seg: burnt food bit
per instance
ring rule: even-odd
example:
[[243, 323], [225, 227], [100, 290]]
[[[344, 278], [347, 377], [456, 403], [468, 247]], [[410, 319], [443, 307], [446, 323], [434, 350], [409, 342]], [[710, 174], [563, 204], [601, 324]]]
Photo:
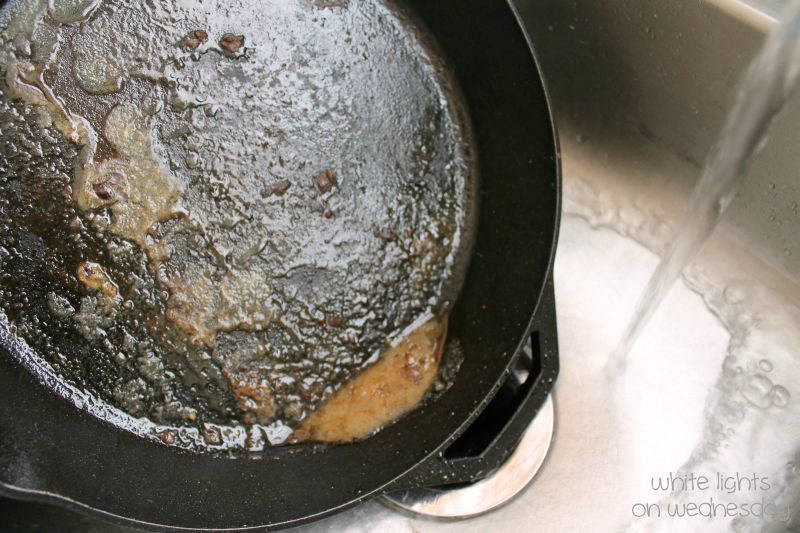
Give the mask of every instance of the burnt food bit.
[[105, 201], [111, 201], [114, 197], [114, 191], [107, 182], [102, 182], [91, 185], [94, 191], [98, 198]]
[[228, 55], [235, 55], [239, 53], [244, 44], [244, 35], [236, 35], [232, 33], [225, 33], [219, 41], [219, 45]]
[[208, 38], [208, 33], [202, 30], [197, 30], [192, 32], [182, 41], [182, 45], [187, 48], [191, 50], [195, 50], [202, 44], [206, 42]]
[[291, 186], [291, 181], [284, 179], [282, 179], [266, 187], [262, 193], [262, 197], [266, 197], [274, 195], [279, 196], [283, 196], [289, 190]]
[[320, 193], [326, 193], [330, 191], [336, 183], [336, 177], [332, 170], [328, 169], [316, 175], [315, 175], [313, 180], [315, 185]]
[[110, 298], [115, 298], [118, 293], [117, 286], [111, 280], [99, 264], [87, 261], [78, 265], [77, 272], [78, 279], [89, 289], [101, 292]]
[[100, 177], [91, 186], [94, 195], [100, 200], [103, 205], [111, 204], [127, 196], [127, 189], [126, 178], [118, 172], [112, 172]]
[[390, 230], [376, 228], [374, 231], [374, 235], [380, 239], [387, 242], [394, 242], [398, 240], [398, 235], [394, 231]]

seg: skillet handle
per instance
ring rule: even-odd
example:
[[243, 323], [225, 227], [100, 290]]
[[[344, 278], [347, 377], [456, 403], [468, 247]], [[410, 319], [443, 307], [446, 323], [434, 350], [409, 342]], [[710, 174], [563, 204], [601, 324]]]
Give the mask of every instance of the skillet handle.
[[515, 355], [509, 375], [494, 397], [470, 426], [453, 440], [446, 444], [418, 467], [389, 486], [387, 492], [417, 488], [426, 488], [477, 481], [489, 475], [504, 462], [513, 451], [523, 434], [545, 402], [552, 389], [559, 371], [555, 300], [552, 273], [545, 286], [531, 326], [530, 341]]

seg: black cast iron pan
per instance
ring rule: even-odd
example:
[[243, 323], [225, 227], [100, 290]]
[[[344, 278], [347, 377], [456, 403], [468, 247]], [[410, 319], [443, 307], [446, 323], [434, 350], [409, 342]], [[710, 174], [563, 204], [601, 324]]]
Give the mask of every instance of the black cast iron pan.
[[[450, 317], [450, 336], [461, 340], [466, 358], [451, 388], [438, 400], [415, 411], [373, 437], [358, 443], [324, 447], [301, 445], [270, 449], [251, 457], [226, 457], [191, 453], [152, 443], [103, 422], [53, 392], [59, 388], [52, 376], [30, 372], [30, 356], [4, 317], [0, 317], [0, 493], [9, 497], [55, 503], [121, 523], [148, 529], [248, 529], [288, 527], [321, 518], [387, 491], [471, 481], [485, 476], [506, 457], [550, 390], [558, 370], [552, 270], [560, 208], [560, 168], [557, 141], [540, 72], [513, 10], [505, 0], [410, 0], [405, 3], [433, 37], [460, 84], [472, 120], [481, 178], [479, 227], [467, 278]], [[533, 359], [522, 354], [526, 343], [532, 342]], [[513, 370], [521, 368], [529, 375], [522, 383]]]

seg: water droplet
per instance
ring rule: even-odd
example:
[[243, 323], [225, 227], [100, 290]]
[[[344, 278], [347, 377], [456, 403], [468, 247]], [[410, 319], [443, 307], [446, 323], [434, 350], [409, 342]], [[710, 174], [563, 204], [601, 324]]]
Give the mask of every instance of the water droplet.
[[20, 54], [26, 56], [30, 56], [32, 53], [31, 41], [24, 37], [26, 36], [20, 34], [15, 37], [12, 43], [15, 50]]
[[743, 302], [744, 295], [741, 289], [732, 285], [729, 285], [724, 289], [723, 294], [726, 299], [730, 302], [735, 304]]
[[191, 152], [186, 157], [185, 161], [187, 168], [191, 169], [195, 169], [199, 166], [200, 160], [198, 154]]
[[787, 405], [791, 397], [789, 391], [784, 387], [780, 385], [775, 385], [771, 391], [771, 400], [774, 405], [779, 407], [783, 407]]
[[210, 118], [214, 117], [218, 114], [219, 110], [220, 109], [218, 105], [213, 104], [204, 106], [204, 112], [206, 116]]
[[70, 24], [86, 20], [98, 6], [100, 2], [97, 0], [73, 0], [69, 2], [57, 2], [53, 4], [50, 10], [50, 15], [58, 22], [65, 24]]
[[[768, 142], [768, 136], [764, 134], [759, 140], [757, 145], [754, 150], [754, 154], [757, 154], [763, 151], [763, 150], [766, 146]], [[771, 189], [774, 189], [774, 184], [771, 184]]]
[[753, 374], [747, 378], [741, 390], [742, 396], [753, 405], [759, 408], [764, 409], [769, 408], [773, 402], [772, 394], [773, 388], [773, 383], [766, 377], [761, 374]]
[[148, 103], [145, 107], [145, 112], [149, 115], [155, 115], [161, 112], [163, 108], [163, 103], [161, 99], [154, 99]]
[[759, 367], [762, 371], [767, 372], [768, 372], [772, 371], [773, 367], [773, 366], [772, 362], [767, 359], [761, 359], [759, 363]]

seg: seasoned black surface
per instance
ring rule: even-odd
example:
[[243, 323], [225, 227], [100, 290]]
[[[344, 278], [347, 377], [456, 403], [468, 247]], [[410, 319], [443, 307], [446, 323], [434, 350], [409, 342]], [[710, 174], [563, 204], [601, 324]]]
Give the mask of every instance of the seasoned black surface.
[[[14, 81], [0, 93], [0, 121], [4, 126], [0, 191], [0, 252], [6, 256], [0, 305], [25, 339], [68, 382], [134, 417], [148, 417], [158, 428], [129, 419], [127, 426], [182, 446], [262, 449], [266, 440], [279, 443], [293, 427], [419, 317], [447, 312], [461, 285], [472, 241], [476, 179], [468, 122], [457, 87], [424, 36], [400, 9], [380, 3], [301, 3], [238, 1], [217, 9], [198, 2], [161, 2], [157, 10], [145, 3], [103, 2], [95, 11], [44, 14], [32, 23], [33, 38], [17, 28], [28, 20], [11, 7], [3, 69]], [[60, 111], [39, 105], [33, 111], [24, 92], [48, 89], [73, 119], [84, 118], [95, 136], [66, 143], [63, 128], [38, 126], [40, 111], [58, 120]], [[74, 274], [83, 262], [96, 263], [119, 289], [114, 298], [82, 286]]]
[[[467, 278], [451, 313], [450, 332], [461, 340], [465, 360], [451, 388], [436, 401], [419, 409], [372, 438], [357, 443], [322, 449], [306, 446], [273, 448], [248, 460], [178, 452], [115, 429], [53, 394], [38, 382], [48, 376], [25, 369], [31, 354], [0, 326], [0, 491], [18, 496], [42, 489], [126, 519], [195, 529], [294, 525], [326, 516], [390, 488], [424, 483], [434, 485], [446, 482], [430, 464], [475, 418], [505, 380], [506, 372], [529, 337], [538, 306], [552, 318], [552, 306], [539, 303], [553, 262], [559, 212], [560, 180], [557, 145], [543, 85], [528, 45], [508, 4], [502, 0], [415, 0], [406, 3], [430, 31], [455, 72], [472, 119], [481, 177], [481, 211], [475, 248]], [[535, 383], [522, 409], [530, 415], [545, 397], [557, 370], [555, 338], [550, 334], [548, 373]], [[479, 464], [464, 474], [478, 475], [486, 466]]]
[[19, 533], [47, 532], [58, 533], [134, 533], [141, 530], [110, 524], [85, 515], [75, 513], [59, 507], [31, 502], [26, 502], [4, 498], [0, 498], [0, 531]]

